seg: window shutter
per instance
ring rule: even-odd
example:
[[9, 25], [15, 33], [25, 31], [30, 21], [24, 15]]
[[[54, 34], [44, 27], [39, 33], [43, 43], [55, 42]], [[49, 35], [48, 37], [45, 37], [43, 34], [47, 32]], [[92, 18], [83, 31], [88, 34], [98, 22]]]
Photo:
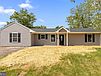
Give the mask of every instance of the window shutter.
[[46, 39], [48, 39], [48, 35], [46, 33]]
[[85, 42], [87, 42], [87, 34], [85, 34]]
[[40, 34], [38, 34], [38, 38], [40, 41]]
[[18, 43], [22, 42], [21, 41], [21, 33], [18, 33]]
[[95, 42], [95, 34], [93, 34], [93, 42]]
[[12, 33], [10, 33], [9, 38], [10, 44], [12, 41]]

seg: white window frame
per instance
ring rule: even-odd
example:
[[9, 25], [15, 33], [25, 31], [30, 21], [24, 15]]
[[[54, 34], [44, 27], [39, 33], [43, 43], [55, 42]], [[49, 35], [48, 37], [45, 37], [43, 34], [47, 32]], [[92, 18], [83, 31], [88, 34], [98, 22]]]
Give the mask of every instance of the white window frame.
[[[88, 43], [92, 43], [93, 41], [93, 34], [87, 34], [87, 41]], [[91, 39], [90, 37], [91, 41], [89, 41], [89, 40], [89, 35], [91, 35]]]
[[[46, 39], [46, 34], [41, 34], [40, 37], [40, 39]], [[41, 37], [44, 36], [44, 38]]]
[[[48, 38], [48, 34], [39, 34], [38, 37], [39, 40], [47, 40]], [[43, 35], [44, 37], [45, 38], [42, 37]], [[46, 35], [47, 35], [47, 36], [46, 37]], [[39, 36], [40, 36], [40, 37], [39, 38]]]
[[[87, 43], [94, 43], [93, 40], [93, 34], [87, 34]], [[90, 42], [88, 36], [91, 35], [91, 40]], [[94, 33], [94, 35], [95, 35], [95, 34]]]
[[[56, 36], [55, 34], [51, 34], [51, 42], [56, 42]], [[54, 41], [52, 41], [52, 35], [54, 35], [55, 37], [54, 36]]]
[[[16, 32], [11, 32], [10, 34], [13, 36], [8, 38], [11, 38], [11, 42], [9, 41], [11, 43], [20, 43], [21, 41], [21, 36], [20, 37], [20, 42], [17, 40], [19, 39], [18, 34], [20, 33]], [[15, 36], [14, 38], [14, 34], [16, 34], [16, 38]], [[16, 41], [14, 41], [14, 39], [15, 37]], [[21, 35], [21, 32], [20, 34]]]

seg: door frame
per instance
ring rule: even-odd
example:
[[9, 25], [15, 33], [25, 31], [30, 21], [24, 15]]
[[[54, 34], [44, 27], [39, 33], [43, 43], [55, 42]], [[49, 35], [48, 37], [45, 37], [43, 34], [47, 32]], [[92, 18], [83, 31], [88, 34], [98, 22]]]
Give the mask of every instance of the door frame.
[[[59, 45], [64, 46], [65, 44], [65, 34], [59, 34]], [[64, 39], [63, 38], [63, 43], [61, 44], [60, 38], [62, 35]]]

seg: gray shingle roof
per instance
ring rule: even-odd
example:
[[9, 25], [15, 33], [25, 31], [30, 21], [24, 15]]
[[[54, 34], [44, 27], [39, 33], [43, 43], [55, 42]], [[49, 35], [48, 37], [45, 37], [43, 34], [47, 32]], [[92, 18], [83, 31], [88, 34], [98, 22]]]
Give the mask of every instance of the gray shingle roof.
[[[101, 32], [100, 30], [96, 30], [91, 28], [81, 28], [77, 29], [79, 28], [75, 29], [71, 29], [65, 28], [68, 30], [70, 30], [70, 32]], [[59, 29], [52, 28], [40, 29], [36, 28], [38, 29], [34, 28], [32, 30], [36, 32], [55, 32]]]
[[38, 32], [55, 32], [59, 29], [52, 28], [42, 29], [32, 28], [33, 31]]
[[[97, 30], [90, 28], [81, 28], [77, 29], [79, 28], [75, 29], [71, 29], [65, 28], [71, 32], [101, 32], [101, 30]], [[45, 29], [35, 28], [30, 29], [36, 32], [55, 32], [61, 28], [55, 29], [57, 28], [47, 28]], [[11, 24], [4, 26], [6, 27], [1, 28], [0, 31], [15, 23], [14, 21], [13, 23], [9, 23]], [[18, 24], [19, 24], [19, 23], [18, 22]]]
[[0, 31], [14, 24], [14, 22], [13, 22], [9, 24], [4, 26], [5, 27], [0, 28]]
[[70, 29], [70, 32], [101, 32], [100, 30], [98, 30], [90, 28], [80, 28], [78, 29]]

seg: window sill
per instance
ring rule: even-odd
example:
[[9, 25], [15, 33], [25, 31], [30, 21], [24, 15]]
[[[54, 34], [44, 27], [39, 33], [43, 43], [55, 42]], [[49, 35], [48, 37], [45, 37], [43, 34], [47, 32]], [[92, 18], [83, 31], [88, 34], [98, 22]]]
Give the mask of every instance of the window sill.
[[87, 43], [96, 43], [94, 42], [84, 42]]
[[9, 42], [13, 44], [18, 44], [22, 42]]

